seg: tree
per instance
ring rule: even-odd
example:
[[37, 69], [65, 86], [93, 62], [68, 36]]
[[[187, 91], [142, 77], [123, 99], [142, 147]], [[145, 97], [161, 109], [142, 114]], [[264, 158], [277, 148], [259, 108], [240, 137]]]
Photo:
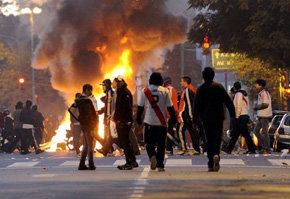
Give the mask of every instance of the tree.
[[265, 79], [267, 83], [267, 87], [271, 94], [273, 109], [283, 109], [282, 104], [286, 99], [286, 94], [284, 90], [281, 85], [285, 80], [284, 75], [286, 70], [278, 67], [273, 67], [267, 63], [262, 62], [257, 58], [249, 58], [245, 55], [237, 55], [233, 60], [235, 66], [234, 69], [234, 73], [236, 74], [243, 84], [247, 86], [250, 100], [254, 101], [257, 97], [256, 88], [255, 90], [254, 85], [255, 81], [259, 78]]
[[192, 42], [202, 45], [204, 36], [208, 34], [211, 44], [219, 44], [221, 50], [225, 52], [246, 54], [250, 57], [255, 58], [255, 57], [274, 66], [285, 67], [290, 68], [290, 0], [204, 0], [189, 0], [190, 7], [202, 11], [194, 19], [194, 23], [188, 34], [188, 39]]

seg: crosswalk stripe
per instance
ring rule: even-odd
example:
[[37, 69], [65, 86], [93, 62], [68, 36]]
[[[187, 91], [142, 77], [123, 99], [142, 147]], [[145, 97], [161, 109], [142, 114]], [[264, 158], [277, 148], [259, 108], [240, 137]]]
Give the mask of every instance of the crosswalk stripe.
[[277, 165], [281, 166], [282, 165], [289, 165], [290, 167], [290, 159], [268, 159], [268, 160], [272, 165], [276, 166]]
[[166, 164], [166, 166], [179, 166], [192, 165], [192, 160], [190, 159], [167, 159]]
[[220, 162], [221, 165], [245, 165], [244, 161], [241, 159], [221, 159]]
[[[123, 165], [127, 162], [126, 161], [125, 159], [120, 159], [122, 160], [116, 160], [113, 165], [114, 166]], [[136, 160], [139, 165], [141, 161], [142, 160]]]
[[79, 162], [80, 161], [66, 161], [63, 163], [59, 165], [61, 166], [78, 166]]
[[36, 165], [40, 163], [38, 162], [17, 162], [12, 164], [8, 166], [6, 167], [8, 168], [27, 168], [35, 166]]

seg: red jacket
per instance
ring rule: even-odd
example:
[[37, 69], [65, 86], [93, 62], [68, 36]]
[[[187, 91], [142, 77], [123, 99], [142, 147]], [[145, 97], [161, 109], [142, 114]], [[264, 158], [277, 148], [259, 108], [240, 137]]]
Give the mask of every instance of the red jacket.
[[196, 93], [196, 91], [194, 87], [191, 84], [183, 88], [181, 95], [180, 101], [179, 104], [179, 115], [178, 120], [179, 122], [183, 122], [184, 120], [189, 121], [191, 121], [193, 118], [193, 103], [194, 97]]
[[[171, 99], [173, 103], [173, 105], [176, 115], [177, 118], [178, 114], [178, 97], [176, 89], [170, 84], [169, 84], [165, 87], [169, 90], [171, 98]], [[167, 110], [167, 118], [170, 118], [170, 116]]]

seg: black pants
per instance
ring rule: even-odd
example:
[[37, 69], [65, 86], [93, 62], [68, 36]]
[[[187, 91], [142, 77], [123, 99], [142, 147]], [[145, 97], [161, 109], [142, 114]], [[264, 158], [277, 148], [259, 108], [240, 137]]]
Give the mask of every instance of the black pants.
[[124, 150], [126, 160], [126, 164], [132, 164], [136, 162], [136, 158], [134, 153], [132, 149], [132, 145], [130, 141], [129, 136], [131, 129], [131, 125], [121, 124], [116, 125], [117, 128], [118, 138], [121, 148], [125, 149]]
[[18, 144], [20, 140], [21, 142], [21, 137], [22, 129], [20, 128], [18, 128], [14, 130], [15, 137], [9, 146], [8, 151], [10, 153], [11, 153], [19, 146]]
[[[169, 151], [173, 151], [174, 142], [168, 137], [166, 135], [166, 150]], [[173, 138], [175, 137], [174, 133], [175, 134], [173, 127], [172, 121], [170, 118], [168, 121], [168, 126], [167, 130], [168, 134], [170, 134]]]
[[32, 144], [32, 145], [35, 149], [36, 152], [39, 148], [39, 144], [37, 142], [35, 134], [35, 131], [31, 129], [22, 129], [21, 134], [21, 152], [25, 152], [26, 154], [28, 151], [29, 145]]
[[181, 122], [179, 128], [179, 137], [181, 144], [181, 148], [182, 150], [186, 150], [187, 149], [185, 135], [186, 137], [186, 131], [187, 129], [191, 137], [193, 147], [195, 151], [200, 152], [199, 143], [199, 136], [197, 130], [193, 128], [193, 126], [192, 122]]
[[223, 129], [223, 121], [209, 122], [203, 121], [205, 133], [207, 137], [207, 147], [208, 167], [211, 168], [213, 167], [213, 159], [214, 155], [219, 155], [220, 153], [221, 140]]
[[249, 120], [249, 116], [245, 115], [241, 115], [236, 121], [234, 125], [234, 127], [231, 133], [231, 139], [228, 145], [226, 150], [230, 152], [232, 151], [240, 135], [241, 135], [245, 138], [248, 148], [248, 150], [253, 152], [255, 151], [255, 147], [252, 139], [247, 125]]
[[40, 144], [42, 142], [43, 136], [43, 128], [40, 127], [36, 127], [35, 130], [35, 136], [38, 144]]
[[85, 127], [82, 127], [83, 135], [84, 135], [83, 148], [80, 161], [80, 165], [85, 165], [85, 160], [88, 155], [89, 165], [94, 165], [93, 154], [94, 139], [93, 136], [93, 130], [90, 129]]
[[[164, 168], [164, 164], [165, 148], [166, 136], [167, 132], [167, 128], [166, 127], [158, 126], [153, 126], [146, 124], [145, 125], [145, 136], [144, 134], [146, 150], [149, 157], [150, 159], [152, 156], [156, 156], [157, 160], [157, 167], [160, 168]], [[157, 146], [157, 150], [156, 152], [156, 148]]]

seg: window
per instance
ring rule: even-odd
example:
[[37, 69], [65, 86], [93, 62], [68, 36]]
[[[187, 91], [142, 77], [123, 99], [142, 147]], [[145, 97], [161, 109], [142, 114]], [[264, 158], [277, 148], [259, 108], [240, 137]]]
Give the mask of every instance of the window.
[[287, 116], [287, 117], [284, 124], [287, 126], [290, 126], [290, 116]]

